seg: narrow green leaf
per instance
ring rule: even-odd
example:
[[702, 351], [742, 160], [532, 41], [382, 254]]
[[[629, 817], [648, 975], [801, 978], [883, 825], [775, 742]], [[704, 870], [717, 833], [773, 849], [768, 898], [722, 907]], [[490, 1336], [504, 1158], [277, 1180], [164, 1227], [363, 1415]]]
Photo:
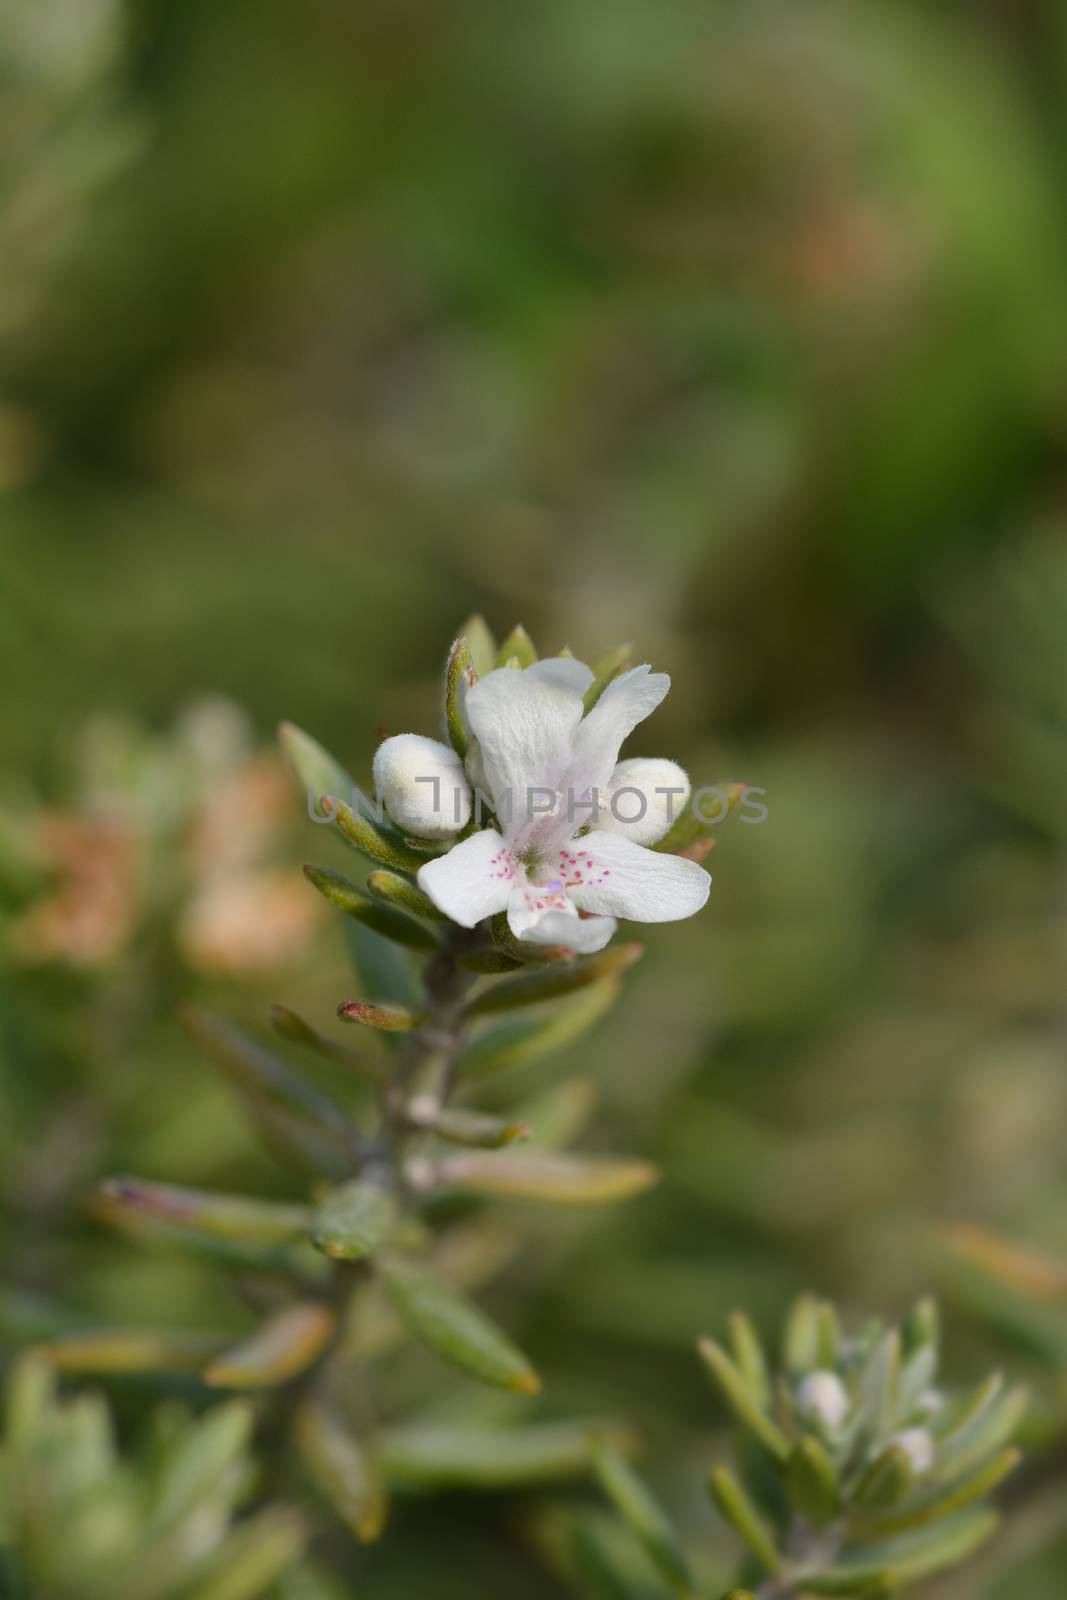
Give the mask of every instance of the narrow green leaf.
[[458, 1424], [413, 1424], [384, 1429], [377, 1440], [378, 1460], [388, 1481], [419, 1488], [509, 1489], [561, 1481], [588, 1472], [592, 1463], [591, 1432], [606, 1433], [617, 1447], [627, 1451], [634, 1446], [633, 1434], [621, 1425], [562, 1421], [496, 1427]]
[[709, 1474], [709, 1488], [713, 1499], [723, 1517], [735, 1528], [761, 1565], [771, 1574], [777, 1573], [781, 1566], [773, 1535], [756, 1506], [738, 1480], [725, 1467], [717, 1467]]
[[906, 1318], [902, 1327], [903, 1353], [910, 1360], [920, 1349], [931, 1349], [936, 1359], [940, 1338], [940, 1319], [937, 1303], [930, 1297], [924, 1297], [915, 1306]]
[[794, 1446], [787, 1464], [787, 1485], [791, 1502], [804, 1518], [816, 1527], [821, 1527], [835, 1518], [840, 1511], [840, 1497], [835, 1470], [829, 1455], [820, 1441], [812, 1436], [806, 1436]]
[[305, 1301], [291, 1306], [271, 1316], [250, 1338], [215, 1358], [202, 1375], [207, 1386], [240, 1389], [273, 1387], [293, 1379], [313, 1364], [325, 1350], [334, 1332], [336, 1317], [326, 1305], [318, 1301]]
[[187, 1005], [179, 1012], [186, 1030], [228, 1080], [251, 1097], [275, 1102], [300, 1114], [347, 1148], [351, 1149], [355, 1130], [344, 1112], [337, 1103], [253, 1039], [224, 1019]]
[[208, 1562], [209, 1572], [188, 1592], [187, 1600], [261, 1600], [300, 1556], [306, 1543], [307, 1533], [302, 1519], [288, 1508], [272, 1507], [254, 1515], [237, 1527]]
[[769, 1403], [770, 1389], [768, 1367], [761, 1340], [749, 1317], [742, 1311], [734, 1311], [728, 1319], [728, 1328], [734, 1361], [758, 1403], [764, 1407]]
[[896, 1576], [894, 1572], [882, 1569], [858, 1566], [852, 1569], [845, 1567], [828, 1569], [818, 1573], [805, 1573], [802, 1580], [804, 1595], [850, 1597], [850, 1600], [881, 1600], [893, 1594], [896, 1588]]
[[347, 1422], [318, 1402], [309, 1402], [298, 1409], [295, 1425], [296, 1444], [310, 1477], [344, 1523], [361, 1543], [372, 1543], [382, 1534], [387, 1514], [387, 1501], [377, 1464]]
[[309, 810], [319, 817], [325, 817], [330, 813], [322, 804], [322, 797], [329, 796], [351, 804], [359, 802], [360, 792], [352, 777], [341, 764], [310, 736], [294, 724], [282, 721], [278, 729], [279, 743], [287, 763], [308, 799]]
[[934, 1480], [941, 1481], [961, 1475], [1006, 1444], [1015, 1434], [1028, 1405], [1028, 1392], [1024, 1386], [1019, 1386], [988, 1405], [965, 1426], [939, 1441]]
[[122, 1209], [149, 1216], [167, 1223], [235, 1242], [264, 1245], [283, 1245], [307, 1236], [312, 1214], [309, 1207], [262, 1201], [163, 1184], [154, 1184], [131, 1176], [120, 1176], [103, 1181], [98, 1191], [105, 1199]]
[[841, 1333], [836, 1310], [830, 1302], [822, 1301], [817, 1306], [817, 1333], [818, 1353], [817, 1366], [823, 1371], [836, 1371], [839, 1362], [841, 1347]]
[[598, 1101], [598, 1085], [592, 1077], [567, 1078], [521, 1103], [520, 1110], [531, 1131], [529, 1148], [541, 1151], [554, 1152], [567, 1148], [588, 1124]]
[[149, 1524], [154, 1529], [173, 1526], [200, 1507], [213, 1501], [226, 1481], [242, 1461], [252, 1435], [254, 1414], [248, 1402], [235, 1400], [214, 1407], [202, 1417], [186, 1425], [166, 1450], [154, 1489]]
[[397, 1313], [410, 1332], [451, 1363], [484, 1382], [528, 1395], [539, 1391], [540, 1379], [522, 1352], [466, 1297], [446, 1286], [427, 1269], [408, 1260], [392, 1255], [378, 1258], [378, 1270]]
[[339, 909], [383, 937], [409, 948], [424, 951], [436, 951], [439, 947], [439, 942], [434, 932], [404, 913], [366, 894], [341, 874], [328, 867], [305, 865], [303, 869], [305, 877], [328, 900]]
[[698, 1342], [699, 1352], [731, 1410], [746, 1429], [783, 1465], [788, 1458], [791, 1448], [790, 1441], [762, 1407], [742, 1373], [714, 1340], [705, 1337]]
[[548, 968], [507, 979], [475, 996], [466, 1008], [467, 1016], [477, 1016], [537, 1003], [573, 993], [589, 985], [622, 973], [634, 964], [644, 952], [640, 943], [629, 943], [621, 946], [610, 947], [599, 953], [576, 961], [572, 964]]
[[470, 1154], [447, 1157], [436, 1168], [437, 1182], [469, 1192], [501, 1197], [568, 1205], [597, 1204], [623, 1200], [641, 1193], [657, 1181], [658, 1173], [649, 1163], [632, 1158], [531, 1152]]
[[448, 922], [447, 916], [437, 908], [433, 901], [405, 876], [387, 869], [381, 868], [369, 872], [366, 886], [376, 898], [388, 904], [395, 905], [416, 915], [438, 922]]
[[353, 1260], [364, 1258], [378, 1249], [388, 1236], [396, 1219], [395, 1198], [386, 1190], [375, 1184], [356, 1179], [330, 1191], [314, 1215], [313, 1232], [314, 1243], [326, 1254], [336, 1259]]
[[619, 978], [610, 977], [590, 985], [547, 1013], [538, 1017], [509, 1019], [486, 1028], [468, 1046], [459, 1068], [464, 1077], [478, 1079], [532, 1063], [573, 1043], [599, 1021], [615, 1003], [621, 991]]
[[875, 1342], [859, 1375], [856, 1420], [858, 1438], [881, 1438], [892, 1426], [896, 1412], [900, 1375], [900, 1334], [896, 1328], [890, 1328]]
[[196, 1371], [220, 1346], [219, 1336], [155, 1330], [111, 1328], [60, 1335], [36, 1348], [56, 1372], [85, 1374], [132, 1373], [159, 1371]]
[[434, 1097], [415, 1096], [408, 1104], [408, 1116], [413, 1126], [423, 1129], [450, 1143], [487, 1150], [499, 1150], [526, 1138], [530, 1131], [529, 1124], [521, 1120], [508, 1119], [470, 1110], [439, 1105]]
[[358, 1053], [347, 1046], [321, 1034], [291, 1009], [279, 1003], [271, 1006], [270, 1017], [272, 1025], [281, 1037], [292, 1043], [305, 1047], [328, 1061], [358, 1072], [380, 1083], [389, 1076], [379, 1062]]
[[331, 797], [324, 797], [324, 815], [332, 819], [338, 831], [357, 850], [382, 865], [398, 871], [417, 872], [434, 851], [416, 846], [413, 842], [346, 804]]
[[448, 654], [445, 675], [444, 719], [449, 739], [456, 753], [462, 758], [466, 756], [471, 741], [463, 709], [464, 692], [477, 681], [478, 674], [473, 664], [470, 646], [465, 636], [461, 635], [455, 639]]
[[790, 1377], [797, 1381], [818, 1368], [820, 1351], [819, 1301], [813, 1295], [802, 1295], [794, 1301], [788, 1312], [783, 1333], [783, 1363]]
[[496, 659], [495, 666], [502, 667], [513, 658], [517, 659], [522, 669], [532, 665], [538, 660], [538, 654], [530, 636], [521, 624], [517, 624], [508, 635], [500, 647]]
[[893, 1516], [863, 1521], [864, 1533], [872, 1538], [902, 1532], [953, 1516], [991, 1493], [1015, 1468], [1021, 1459], [1021, 1452], [1013, 1446], [1001, 1451], [971, 1475], [945, 1492], [933, 1495]]
[[386, 1032], [408, 1032], [418, 1026], [420, 1019], [418, 1014], [403, 1006], [354, 1000], [340, 1004], [337, 1014], [341, 1020], [362, 1025]]
[[8, 1378], [5, 1402], [4, 1446], [9, 1459], [14, 1462], [30, 1451], [48, 1415], [55, 1398], [57, 1364], [42, 1351], [25, 1351], [16, 1358]]
[[862, 1510], [884, 1509], [900, 1504], [910, 1493], [914, 1483], [914, 1472], [908, 1452], [900, 1445], [890, 1444], [871, 1462], [858, 1481], [852, 1495], [853, 1506]]
[[675, 1532], [657, 1502], [621, 1455], [602, 1440], [594, 1439], [592, 1443], [593, 1464], [603, 1490], [640, 1541], [651, 1559], [672, 1589], [687, 1600], [695, 1595], [695, 1585]]
[[224, 1020], [193, 1007], [185, 1007], [179, 1012], [186, 1030], [237, 1091], [245, 1109], [269, 1147], [288, 1159], [295, 1159], [320, 1174], [339, 1176], [348, 1174], [358, 1162], [362, 1146], [360, 1135], [338, 1104], [263, 1046]]
[[[864, 1544], [853, 1552], [845, 1551], [834, 1570], [844, 1579], [855, 1572], [881, 1567], [890, 1572], [896, 1586], [921, 1580], [957, 1565], [966, 1560], [991, 1537], [998, 1525], [997, 1513], [989, 1508], [962, 1513], [874, 1546]], [[858, 1591], [843, 1589], [834, 1592], [851, 1594]], [[815, 1593], [830, 1592], [816, 1589]]]

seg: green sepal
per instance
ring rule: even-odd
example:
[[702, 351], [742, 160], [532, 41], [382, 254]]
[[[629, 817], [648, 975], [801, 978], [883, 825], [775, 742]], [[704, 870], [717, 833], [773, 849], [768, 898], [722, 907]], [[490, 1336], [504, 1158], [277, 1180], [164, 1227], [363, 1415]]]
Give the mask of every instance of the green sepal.
[[539, 1392], [540, 1380], [527, 1358], [468, 1298], [442, 1283], [428, 1268], [392, 1254], [377, 1258], [378, 1271], [396, 1312], [410, 1332], [446, 1360], [482, 1382], [528, 1395]]
[[396, 1218], [396, 1204], [393, 1195], [380, 1186], [363, 1180], [353, 1179], [329, 1192], [316, 1210], [312, 1227], [312, 1236], [316, 1246], [332, 1258], [343, 1260], [359, 1260], [375, 1252], [388, 1238]]
[[695, 1593], [695, 1585], [677, 1536], [661, 1507], [621, 1455], [603, 1440], [595, 1438], [592, 1443], [593, 1465], [602, 1488], [624, 1520], [638, 1538], [656, 1567], [676, 1594], [689, 1600]]
[[497, 645], [494, 637], [483, 617], [479, 614], [474, 614], [466, 620], [458, 633], [467, 640], [473, 665], [478, 676], [484, 676], [494, 668], [497, 654]]
[[603, 654], [591, 663], [593, 678], [584, 696], [584, 709], [586, 716], [597, 703], [609, 683], [629, 667], [632, 654], [632, 645], [627, 643], [619, 646]]
[[463, 712], [464, 691], [473, 685], [479, 675], [473, 664], [470, 646], [466, 637], [459, 635], [450, 648], [446, 663], [444, 701], [444, 717], [447, 734], [455, 752], [462, 760], [467, 754], [470, 743], [470, 735]]
[[498, 976], [511, 974], [521, 970], [522, 963], [505, 954], [501, 949], [475, 949], [459, 953], [459, 963], [465, 970], [481, 976]]
[[520, 667], [525, 668], [535, 664], [538, 659], [538, 653], [528, 633], [521, 624], [517, 624], [511, 631], [498, 650], [495, 662], [496, 667], [504, 667], [513, 658], [517, 660]]
[[762, 1567], [773, 1575], [781, 1569], [781, 1562], [772, 1532], [758, 1509], [739, 1481], [724, 1467], [717, 1467], [709, 1474], [709, 1491], [721, 1514], [737, 1531]]

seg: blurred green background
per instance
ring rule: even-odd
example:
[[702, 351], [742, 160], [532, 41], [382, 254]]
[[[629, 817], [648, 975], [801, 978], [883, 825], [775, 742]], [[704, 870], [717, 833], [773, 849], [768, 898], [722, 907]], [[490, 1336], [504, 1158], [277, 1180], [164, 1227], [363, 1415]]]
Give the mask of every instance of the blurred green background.
[[[697, 1493], [718, 1418], [692, 1358], [692, 1339], [744, 1302], [768, 1327], [800, 1286], [888, 1315], [931, 1282], [951, 1297], [949, 1367], [972, 1377], [992, 1355], [1035, 1377], [1049, 1434], [1060, 1436], [1067, 1305], [1023, 1303], [960, 1267], [943, 1227], [975, 1223], [1056, 1259], [1067, 1258], [1065, 1019], [1067, 932], [1067, 274], [1067, 14], [1056, 0], [924, 4], [551, 0], [534, 7], [278, 0], [0, 0], [0, 681], [4, 685], [0, 857], [9, 930], [0, 1069], [10, 1339], [31, 1335], [62, 1304], [120, 1320], [238, 1318], [204, 1268], [138, 1253], [79, 1216], [78, 1195], [106, 1170], [284, 1191], [172, 1020], [175, 1002], [194, 994], [252, 1022], [275, 997], [325, 1017], [350, 984], [341, 947], [306, 907], [297, 863], [321, 846], [259, 756], [281, 716], [302, 723], [364, 776], [380, 729], [436, 731], [439, 667], [459, 621], [472, 610], [588, 659], [624, 638], [675, 680], [671, 697], [631, 752], [678, 758], [701, 784], [738, 778], [766, 789], [767, 822], [723, 825], [710, 907], [697, 922], [656, 932], [611, 1021], [551, 1074], [586, 1070], [600, 1082], [603, 1137], [661, 1163], [662, 1187], [618, 1214], [543, 1226], [498, 1295], [547, 1377], [548, 1411], [621, 1410], [645, 1427], [651, 1476], [727, 1576], [729, 1544]], [[348, 1558], [367, 1596], [555, 1593], [511, 1501], [416, 1505], [384, 1548]], [[1000, 1547], [943, 1594], [1060, 1596], [1067, 1576], [1067, 1519], [1054, 1513], [1054, 1450]], [[76, 878], [76, 905], [26, 920], [56, 866]], [[203, 902], [218, 875], [239, 886], [236, 929]], [[395, 1373], [396, 1404], [415, 1404], [431, 1380], [418, 1362]], [[132, 1426], [144, 1392], [119, 1393]]]

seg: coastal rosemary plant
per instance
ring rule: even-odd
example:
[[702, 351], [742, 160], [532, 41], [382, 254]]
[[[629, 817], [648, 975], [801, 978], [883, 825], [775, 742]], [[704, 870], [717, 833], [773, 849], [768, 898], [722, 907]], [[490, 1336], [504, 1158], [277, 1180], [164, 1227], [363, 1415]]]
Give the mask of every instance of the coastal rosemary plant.
[[[697, 914], [711, 887], [704, 865], [718, 820], [746, 798], [743, 784], [719, 787], [712, 816], [674, 761], [619, 757], [623, 742], [665, 697], [670, 680], [617, 649], [589, 668], [566, 652], [542, 661], [521, 627], [499, 647], [476, 617], [453, 643], [444, 671], [441, 740], [410, 733], [384, 739], [373, 759], [374, 799], [308, 733], [283, 724], [280, 743], [314, 823], [354, 848], [352, 876], [316, 862], [304, 868], [309, 884], [343, 914], [363, 989], [336, 1006], [356, 1042], [279, 1002], [269, 1018], [283, 1050], [198, 1007], [185, 1011], [186, 1029], [221, 1073], [270, 1150], [301, 1173], [304, 1198], [284, 1203], [121, 1176], [104, 1180], [91, 1199], [93, 1214], [140, 1242], [176, 1245], [217, 1259], [259, 1321], [244, 1338], [146, 1328], [73, 1329], [43, 1343], [15, 1370], [0, 1464], [0, 1531], [9, 1593], [58, 1600], [255, 1600], [261, 1593], [313, 1600], [335, 1593], [303, 1560], [308, 1518], [285, 1503], [304, 1494], [289, 1465], [359, 1542], [382, 1534], [393, 1487], [516, 1488], [594, 1474], [645, 1547], [668, 1588], [682, 1597], [704, 1594], [666, 1520], [628, 1464], [633, 1433], [610, 1419], [398, 1422], [377, 1402], [374, 1362], [409, 1339], [472, 1379], [522, 1398], [536, 1395], [542, 1380], [528, 1353], [476, 1303], [475, 1292], [517, 1253], [518, 1242], [485, 1215], [494, 1199], [579, 1207], [638, 1196], [657, 1176], [644, 1159], [569, 1150], [589, 1111], [585, 1084], [564, 1083], [523, 1104], [477, 1103], [486, 1081], [572, 1043], [609, 1011], [642, 946], [613, 940], [619, 920], [665, 922]], [[740, 1478], [718, 1468], [710, 1482], [718, 1507], [746, 1540], [759, 1600], [875, 1594], [964, 1558], [991, 1530], [991, 1514], [977, 1506], [1015, 1462], [1007, 1443], [1022, 1402], [990, 1384], [961, 1404], [936, 1389], [937, 1321], [923, 1304], [900, 1330], [842, 1338], [830, 1307], [804, 1299], [788, 1320], [782, 1377], [774, 1380], [748, 1319], [733, 1319], [730, 1353], [705, 1340], [701, 1353], [743, 1428]], [[122, 1464], [98, 1399], [55, 1397], [56, 1374], [191, 1374], [210, 1402], [200, 1420], [163, 1408], [153, 1467], [139, 1474]], [[257, 1447], [285, 1470], [263, 1481], [251, 1470]], [[635, 1593], [615, 1577], [590, 1593]]]

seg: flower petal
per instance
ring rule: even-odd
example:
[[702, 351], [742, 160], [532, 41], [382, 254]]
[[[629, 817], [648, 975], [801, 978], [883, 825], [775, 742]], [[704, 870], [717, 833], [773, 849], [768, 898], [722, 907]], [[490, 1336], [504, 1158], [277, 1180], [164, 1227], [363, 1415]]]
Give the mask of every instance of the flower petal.
[[415, 734], [402, 734], [386, 739], [378, 748], [372, 762], [376, 791], [395, 823], [401, 828], [427, 839], [440, 839], [453, 836], [466, 826], [471, 814], [471, 796], [462, 761], [451, 747], [431, 738]]
[[599, 789], [606, 786], [617, 763], [620, 748], [635, 726], [657, 708], [669, 690], [671, 680], [667, 674], [655, 673], [646, 664], [634, 668], [609, 683], [595, 706], [581, 724], [575, 740], [575, 759], [571, 779], [579, 790], [591, 786]]
[[673, 823], [682, 813], [689, 798], [691, 786], [687, 774], [677, 763], [661, 758], [632, 758], [618, 762], [605, 790], [599, 797], [597, 829], [620, 834], [640, 845], [651, 845], [666, 835]]
[[712, 878], [698, 863], [678, 856], [653, 852], [618, 834], [595, 831], [571, 844], [562, 855], [567, 893], [580, 909], [638, 921], [661, 922], [683, 919], [694, 914], [706, 903]]
[[617, 925], [613, 917], [579, 917], [576, 907], [565, 893], [547, 891], [543, 886], [526, 884], [514, 887], [508, 906], [508, 920], [511, 931], [518, 938], [537, 943], [566, 946], [578, 953], [592, 953], [605, 947], [614, 933]]
[[[582, 694], [572, 681], [559, 681], [559, 674], [540, 672], [536, 666], [524, 670], [498, 669], [486, 675], [469, 689], [465, 708], [472, 733], [478, 740], [480, 766], [502, 821], [509, 813], [519, 818], [527, 816], [530, 790], [558, 787], [570, 766], [574, 739], [582, 717]], [[564, 676], [569, 680], [576, 676], [568, 671]]]
[[590, 667], [574, 658], [565, 657], [544, 658], [525, 670], [532, 675], [574, 690], [578, 695], [583, 696], [593, 681], [594, 675]]
[[462, 926], [472, 928], [481, 920], [504, 909], [510, 898], [516, 870], [500, 834], [493, 829], [484, 829], [455, 845], [446, 854], [424, 864], [417, 874], [418, 885], [448, 917]]

